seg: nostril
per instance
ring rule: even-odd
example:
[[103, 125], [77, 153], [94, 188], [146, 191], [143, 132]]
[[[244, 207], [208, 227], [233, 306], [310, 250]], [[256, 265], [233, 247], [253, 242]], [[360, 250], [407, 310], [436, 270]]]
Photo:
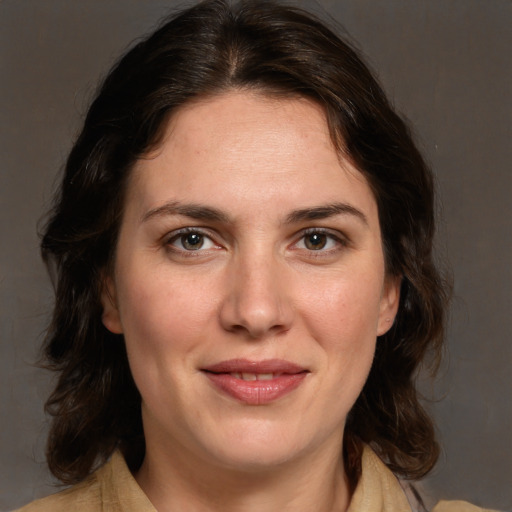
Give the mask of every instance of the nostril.
[[242, 335], [250, 339], [258, 339], [270, 336], [280, 336], [284, 334], [290, 330], [290, 327], [282, 324], [276, 324], [269, 327], [265, 326], [248, 325], [237, 324], [229, 326], [224, 329], [229, 332], [237, 334]]

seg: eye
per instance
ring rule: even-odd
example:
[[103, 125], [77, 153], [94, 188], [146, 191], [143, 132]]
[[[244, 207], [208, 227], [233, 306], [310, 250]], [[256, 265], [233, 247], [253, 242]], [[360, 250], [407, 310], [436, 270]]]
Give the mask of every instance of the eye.
[[303, 234], [302, 238], [296, 243], [296, 248], [311, 251], [327, 251], [335, 249], [341, 245], [345, 245], [345, 243], [338, 237], [331, 233], [320, 230], [310, 230]]
[[175, 249], [188, 252], [211, 249], [217, 247], [217, 246], [209, 236], [197, 230], [185, 229], [171, 235], [167, 243], [170, 246]]
[[324, 249], [328, 242], [328, 236], [322, 233], [313, 233], [305, 236], [303, 240], [304, 240], [304, 244], [307, 249], [312, 250], [319, 250]]

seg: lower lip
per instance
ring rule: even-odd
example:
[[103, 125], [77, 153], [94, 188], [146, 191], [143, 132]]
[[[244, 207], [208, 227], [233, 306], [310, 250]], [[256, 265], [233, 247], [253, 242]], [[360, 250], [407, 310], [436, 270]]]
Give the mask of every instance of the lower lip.
[[250, 405], [264, 405], [275, 401], [283, 397], [293, 391], [302, 383], [308, 372], [303, 372], [295, 374], [284, 374], [276, 377], [270, 380], [263, 380], [247, 381], [234, 377], [227, 373], [219, 373], [205, 372], [205, 374], [214, 385], [224, 393], [241, 402]]

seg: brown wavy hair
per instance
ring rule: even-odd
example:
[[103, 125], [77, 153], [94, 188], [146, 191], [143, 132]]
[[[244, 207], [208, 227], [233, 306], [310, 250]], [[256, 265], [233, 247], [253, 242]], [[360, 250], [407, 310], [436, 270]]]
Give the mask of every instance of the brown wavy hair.
[[102, 324], [101, 292], [103, 277], [111, 268], [122, 214], [126, 182], [134, 162], [157, 146], [170, 115], [188, 102], [234, 89], [260, 91], [267, 94], [312, 99], [324, 108], [333, 142], [366, 177], [377, 200], [387, 272], [402, 278], [399, 310], [393, 328], [379, 339], [371, 373], [346, 422], [346, 450], [360, 441], [369, 442], [393, 471], [408, 478], [419, 478], [431, 469], [439, 455], [432, 422], [419, 403], [415, 380], [420, 364], [429, 352], [436, 361], [442, 348], [446, 288], [433, 262], [434, 210], [433, 176], [412, 140], [408, 127], [389, 103], [375, 78], [351, 47], [314, 16], [299, 9], [269, 1], [250, 0], [231, 5], [227, 0], [207, 0], [170, 17], [157, 31], [134, 46], [109, 72], [89, 109], [82, 130], [68, 158], [64, 176], [42, 238], [42, 253], [55, 285], [55, 308], [44, 346], [45, 364], [58, 373], [58, 382], [45, 407], [53, 419], [47, 445], [47, 459], [51, 472], [66, 484], [81, 481], [120, 447], [132, 469], [141, 463], [145, 451], [140, 408], [141, 399], [130, 373], [123, 337], [109, 332]]

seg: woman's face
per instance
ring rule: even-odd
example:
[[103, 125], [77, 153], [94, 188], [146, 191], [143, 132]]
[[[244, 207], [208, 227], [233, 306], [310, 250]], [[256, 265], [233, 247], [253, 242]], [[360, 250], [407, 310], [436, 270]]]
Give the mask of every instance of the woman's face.
[[340, 451], [346, 417], [365, 383], [374, 355], [376, 338], [391, 326], [398, 303], [398, 280], [386, 278], [376, 202], [362, 174], [334, 150], [322, 108], [305, 99], [273, 99], [253, 93], [231, 92], [188, 105], [173, 116], [159, 150], [136, 163], [130, 178], [112, 278], [108, 279], [103, 299], [105, 326], [111, 331], [124, 334], [131, 369], [142, 398], [143, 421], [148, 450], [167, 450], [175, 459], [234, 468], [257, 468]]

